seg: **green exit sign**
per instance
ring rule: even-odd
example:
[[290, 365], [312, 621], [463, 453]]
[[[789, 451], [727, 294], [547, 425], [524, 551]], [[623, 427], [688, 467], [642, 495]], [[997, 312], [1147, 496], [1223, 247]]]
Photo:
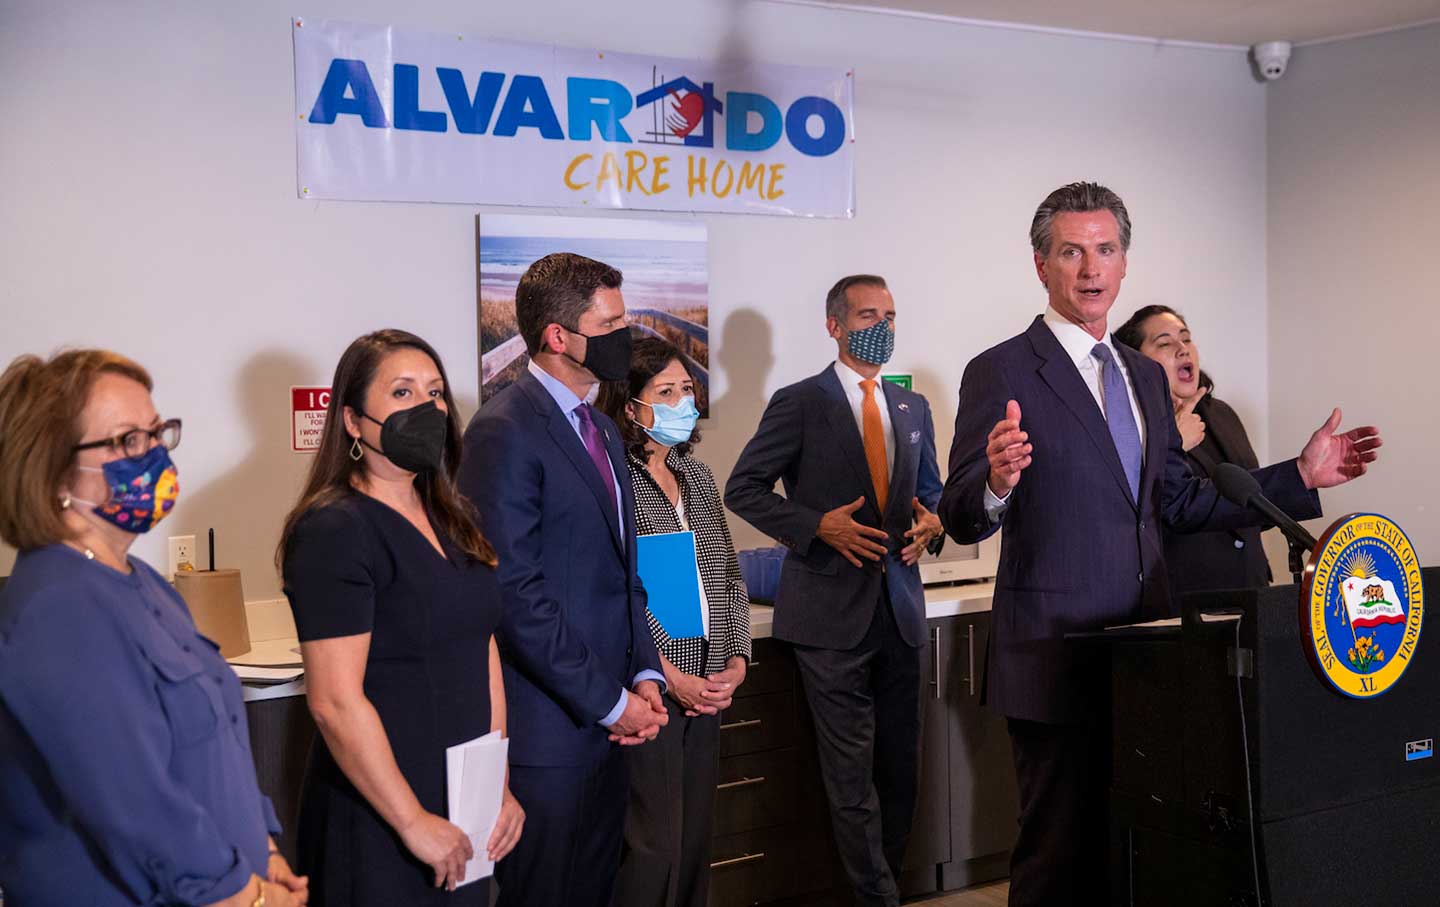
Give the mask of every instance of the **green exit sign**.
[[913, 377], [909, 374], [895, 374], [891, 375], [883, 375], [882, 380], [895, 384], [907, 390], [913, 390]]

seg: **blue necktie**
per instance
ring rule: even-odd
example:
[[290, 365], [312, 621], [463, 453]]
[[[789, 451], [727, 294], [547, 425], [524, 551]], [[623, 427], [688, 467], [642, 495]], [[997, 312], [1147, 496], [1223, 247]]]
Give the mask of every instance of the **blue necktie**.
[[1142, 456], [1139, 432], [1131, 407], [1124, 378], [1108, 346], [1100, 342], [1092, 349], [1092, 356], [1100, 361], [1105, 414], [1111, 436], [1134, 498], [1138, 503]]

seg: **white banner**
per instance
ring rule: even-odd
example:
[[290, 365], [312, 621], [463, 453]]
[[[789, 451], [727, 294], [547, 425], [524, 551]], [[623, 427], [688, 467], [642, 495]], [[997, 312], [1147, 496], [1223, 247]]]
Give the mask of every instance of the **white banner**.
[[298, 193], [304, 198], [438, 202], [853, 217], [853, 72], [782, 65], [703, 62], [504, 42], [335, 21], [293, 19], [298, 153]]

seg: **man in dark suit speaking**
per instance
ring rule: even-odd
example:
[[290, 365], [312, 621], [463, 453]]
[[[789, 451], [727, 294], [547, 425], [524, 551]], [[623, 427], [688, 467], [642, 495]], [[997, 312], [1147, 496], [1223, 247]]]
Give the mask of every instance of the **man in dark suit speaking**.
[[502, 658], [507, 702], [511, 790], [528, 814], [525, 833], [513, 852], [496, 866], [502, 907], [607, 906], [618, 865], [628, 786], [617, 743], [637, 745], [653, 738], [668, 718], [661, 696], [661, 665], [646, 618], [646, 598], [637, 577], [633, 494], [617, 427], [586, 402], [598, 380], [623, 379], [628, 375], [630, 348], [619, 270], [579, 255], [557, 252], [530, 265], [515, 291], [517, 322], [531, 358], [527, 372], [479, 410], [466, 431], [459, 484], [477, 507], [485, 533], [497, 550], [504, 601], [497, 639]]
[[[1108, 337], [1107, 318], [1125, 275], [1131, 225], [1124, 204], [1113, 192], [1094, 183], [1072, 183], [1050, 194], [1035, 213], [1030, 234], [1036, 269], [1050, 304], [1025, 332], [975, 357], [964, 371], [948, 477], [938, 511], [950, 536], [970, 544], [1003, 528], [986, 677], [988, 706], [1007, 717], [1019, 787], [1021, 828], [1012, 856], [1011, 905], [1097, 904], [1105, 903], [1108, 763], [1108, 676], [1085, 650], [1064, 640], [1064, 634], [1165, 616], [1172, 606], [1163, 556], [1162, 526], [1179, 532], [1259, 525], [1262, 519], [1220, 498], [1210, 482], [1193, 476], [1187, 467], [1162, 366]], [[1381, 442], [1373, 426], [1338, 434], [1338, 408], [1297, 457], [1254, 472], [1265, 495], [1299, 520], [1321, 515], [1317, 489], [1337, 485], [1364, 473]]]
[[[941, 493], [931, 414], [925, 397], [878, 378], [894, 346], [895, 304], [883, 278], [857, 274], [840, 280], [826, 297], [827, 329], [838, 345], [837, 361], [819, 374], [776, 392], [726, 484], [725, 503], [737, 514], [790, 549], [783, 564], [773, 624], [774, 637], [792, 643], [816, 727], [820, 765], [841, 859], [861, 904], [897, 905], [898, 878], [917, 799], [921, 668], [926, 644], [924, 596], [917, 561], [928, 545], [942, 543], [940, 522], [933, 511]], [[783, 481], [785, 496], [774, 493], [775, 481]]]

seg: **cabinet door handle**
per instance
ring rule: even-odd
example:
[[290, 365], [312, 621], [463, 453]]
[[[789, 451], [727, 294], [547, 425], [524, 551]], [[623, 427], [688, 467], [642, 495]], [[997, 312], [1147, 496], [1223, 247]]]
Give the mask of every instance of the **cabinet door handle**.
[[940, 648], [940, 628], [937, 624], [931, 631], [931, 641], [933, 664], [933, 677], [932, 684], [935, 689], [935, 700], [943, 700], [944, 685], [942, 679], [942, 660]]
[[741, 729], [751, 727], [759, 727], [762, 723], [762, 719], [749, 719], [728, 723], [723, 723], [719, 726], [721, 731]]
[[975, 694], [975, 670], [974, 647], [974, 625], [972, 624], [967, 626], [966, 636], [967, 644], [967, 655], [968, 671], [967, 682], [969, 695], [973, 697]]
[[728, 790], [750, 786], [762, 784], [766, 782], [766, 776], [758, 776], [753, 778], [747, 777], [736, 781], [721, 783], [717, 785], [717, 790]]
[[740, 857], [717, 861], [710, 864], [711, 869], [715, 869], [761, 861], [766, 858], [765, 852], [761, 852], [754, 854], [747, 854]]

